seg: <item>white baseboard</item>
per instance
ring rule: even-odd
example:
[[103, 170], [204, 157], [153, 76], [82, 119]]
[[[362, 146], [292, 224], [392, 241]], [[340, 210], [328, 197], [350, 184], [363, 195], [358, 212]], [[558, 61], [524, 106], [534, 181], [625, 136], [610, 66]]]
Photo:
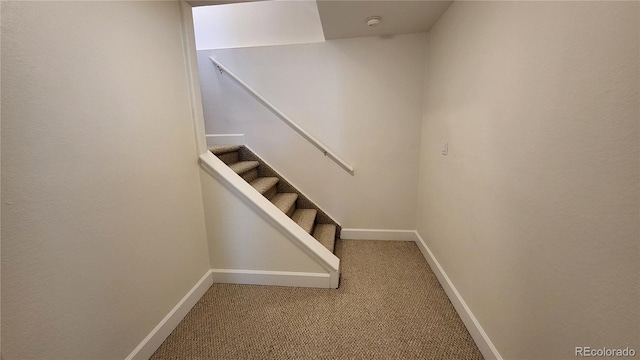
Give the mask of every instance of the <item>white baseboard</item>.
[[384, 240], [407, 241], [415, 241], [415, 230], [398, 230], [376, 229], [348, 229], [342, 228], [340, 236], [341, 239], [360, 240]]
[[319, 273], [297, 272], [249, 270], [219, 269], [212, 269], [212, 278], [214, 283], [248, 284], [257, 285], [287, 286], [319, 288], [334, 288], [338, 286], [332, 286], [331, 276], [327, 273]]
[[420, 250], [432, 269], [466, 327], [485, 359], [491, 359], [502, 360], [501, 356], [484, 330], [444, 270], [417, 231], [414, 231], [415, 241]]
[[180, 301], [160, 322], [126, 358], [126, 360], [136, 360], [149, 359], [197, 302], [213, 284], [211, 270], [209, 270], [192, 288]]
[[206, 140], [207, 146], [220, 145], [245, 145], [244, 138], [245, 134], [206, 134]]

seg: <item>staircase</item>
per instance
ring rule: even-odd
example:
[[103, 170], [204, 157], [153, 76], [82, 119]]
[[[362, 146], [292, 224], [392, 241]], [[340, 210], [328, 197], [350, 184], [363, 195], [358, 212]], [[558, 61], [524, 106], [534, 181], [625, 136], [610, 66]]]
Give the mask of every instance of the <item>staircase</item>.
[[213, 146], [208, 149], [236, 173], [252, 186], [257, 191], [268, 199], [280, 210], [288, 216], [297, 224], [330, 251], [334, 253], [335, 243], [340, 232], [340, 225], [306, 197], [245, 146], [235, 145], [227, 146]]

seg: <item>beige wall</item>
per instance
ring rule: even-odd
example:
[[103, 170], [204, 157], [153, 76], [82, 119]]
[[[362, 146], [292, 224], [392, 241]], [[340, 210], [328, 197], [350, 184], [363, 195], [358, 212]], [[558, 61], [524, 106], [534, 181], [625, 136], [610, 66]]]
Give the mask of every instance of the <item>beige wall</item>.
[[[639, 114], [639, 2], [455, 2], [430, 32], [428, 51], [417, 225], [418, 230], [505, 359], [548, 359], [573, 358], [575, 346], [640, 348], [639, 313]], [[440, 155], [443, 141], [449, 141], [449, 156]]]
[[[198, 58], [207, 133], [244, 133], [247, 145], [346, 228], [385, 229], [415, 229], [415, 218], [423, 89], [426, 34], [410, 34], [384, 38], [372, 37], [328, 41], [322, 43], [204, 51], [198, 51]], [[349, 174], [314, 147], [229, 78], [221, 75], [207, 57], [213, 56], [303, 128], [355, 168], [355, 177]]]
[[124, 359], [209, 269], [208, 253], [193, 128], [187, 85], [178, 2], [2, 2], [2, 359]]

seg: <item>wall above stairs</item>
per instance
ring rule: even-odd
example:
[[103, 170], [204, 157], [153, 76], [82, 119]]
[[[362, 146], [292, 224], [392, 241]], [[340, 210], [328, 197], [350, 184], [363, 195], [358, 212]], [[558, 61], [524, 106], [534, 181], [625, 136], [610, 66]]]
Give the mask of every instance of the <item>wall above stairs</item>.
[[[426, 34], [411, 34], [385, 38], [363, 38], [327, 41], [323, 43], [205, 51], [197, 52], [207, 133], [245, 133], [246, 144], [332, 215], [346, 228], [385, 229], [415, 229], [419, 141], [421, 123]], [[220, 74], [208, 58], [213, 56], [306, 130], [355, 167], [356, 175], [352, 177], [299, 136], [230, 79]]]

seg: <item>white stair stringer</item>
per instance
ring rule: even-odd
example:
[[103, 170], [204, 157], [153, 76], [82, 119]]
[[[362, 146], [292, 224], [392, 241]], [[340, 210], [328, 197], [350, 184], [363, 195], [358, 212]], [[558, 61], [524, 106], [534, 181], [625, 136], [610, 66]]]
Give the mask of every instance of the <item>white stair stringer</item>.
[[[337, 288], [339, 283], [340, 259], [321, 244], [266, 198], [259, 193], [221, 160], [210, 152], [200, 155], [199, 162], [203, 170], [232, 194], [234, 199], [226, 198], [226, 202], [238, 200], [245, 204], [273, 229], [267, 229], [271, 236], [266, 239], [256, 238], [255, 234], [239, 233], [238, 238], [224, 236], [216, 238], [215, 251], [224, 251], [224, 258], [237, 259], [244, 265], [224, 263], [222, 268], [212, 259], [212, 268], [219, 273], [238, 273], [253, 272], [258, 274], [252, 278], [245, 276], [220, 276], [221, 282], [227, 282], [226, 279], [241, 279], [228, 282], [271, 285], [285, 285], [330, 288]], [[246, 256], [243, 252], [250, 252], [255, 247], [266, 246], [269, 241], [282, 249], [301, 252], [304, 256], [294, 259], [288, 258], [277, 251], [254, 251]], [[224, 204], [217, 203], [211, 207], [218, 217], [224, 210]], [[264, 222], [259, 220], [252, 224], [243, 223], [242, 227], [264, 226]], [[272, 276], [267, 280], [262, 280], [265, 274], [271, 274], [275, 269], [278, 276]], [[261, 264], [276, 264], [277, 268], [260, 268]], [[203, 178], [203, 192], [206, 193], [206, 185]], [[279, 234], [278, 239], [273, 239], [273, 234]], [[220, 231], [213, 227], [210, 232]], [[211, 245], [212, 235], [208, 233]], [[207, 211], [207, 205], [205, 200], [205, 214]], [[244, 219], [251, 223], [252, 219]], [[310, 272], [309, 268], [316, 269]]]

